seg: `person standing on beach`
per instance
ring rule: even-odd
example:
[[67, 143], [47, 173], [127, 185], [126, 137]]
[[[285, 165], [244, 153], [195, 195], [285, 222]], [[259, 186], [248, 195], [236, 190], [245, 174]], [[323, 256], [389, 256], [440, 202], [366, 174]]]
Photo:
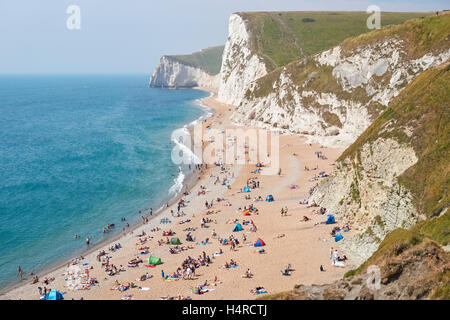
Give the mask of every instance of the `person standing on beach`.
[[23, 274], [22, 270], [20, 266], [18, 266], [18, 274], [20, 278], [21, 282], [23, 279]]

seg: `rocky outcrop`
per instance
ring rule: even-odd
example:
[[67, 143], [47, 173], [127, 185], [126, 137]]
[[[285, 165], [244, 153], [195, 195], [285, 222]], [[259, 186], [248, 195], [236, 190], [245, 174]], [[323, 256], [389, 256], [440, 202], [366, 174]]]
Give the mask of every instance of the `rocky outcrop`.
[[235, 13], [230, 16], [229, 21], [229, 35], [225, 47], [222, 61], [222, 65], [220, 75], [220, 82], [218, 94], [218, 100], [228, 104], [239, 105], [248, 85], [253, 81], [267, 74], [266, 66], [263, 61], [252, 49], [250, 37], [250, 31], [244, 19], [239, 14]]
[[334, 214], [339, 222], [350, 224], [356, 232], [354, 236], [346, 237], [339, 242], [341, 249], [359, 265], [371, 257], [388, 234], [398, 228], [409, 229], [418, 222], [445, 213], [449, 205], [448, 182], [445, 172], [448, 172], [449, 147], [448, 143], [449, 133], [448, 93], [450, 89], [450, 71], [449, 62], [440, 66], [432, 68], [419, 76], [389, 105], [389, 109], [378, 118], [340, 157], [333, 172], [319, 184], [310, 199]]
[[399, 93], [416, 77], [428, 68], [442, 64], [450, 58], [450, 43], [448, 30], [433, 30], [439, 35], [427, 39], [427, 44], [416, 36], [411, 36], [417, 29], [427, 33], [434, 29], [434, 19], [441, 19], [442, 25], [449, 25], [450, 16], [435, 18], [427, 18], [406, 23], [398, 26], [394, 26], [344, 41], [341, 45], [275, 70], [250, 84], [247, 91], [242, 99], [232, 99], [228, 101], [241, 103], [231, 117], [236, 124], [257, 126], [265, 128], [278, 128], [284, 131], [306, 135], [311, 142], [317, 142], [327, 146], [348, 146], [361, 134]]
[[397, 178], [399, 176], [416, 163], [418, 159], [413, 148], [406, 144], [400, 144], [396, 140], [379, 138], [375, 141], [364, 145], [360, 153], [351, 158], [347, 158], [338, 164], [331, 177], [323, 182], [312, 196], [311, 200], [324, 206], [337, 217], [340, 222], [350, 224], [359, 235], [349, 238], [345, 237], [340, 243], [340, 247], [359, 265], [368, 259], [377, 249], [379, 244], [387, 234], [398, 228], [409, 228], [425, 217], [419, 214], [412, 204], [412, 197], [411, 192], [399, 184]]
[[211, 75], [200, 68], [191, 66], [169, 56], [163, 56], [155, 70], [150, 80], [150, 87], [171, 88], [184, 88], [201, 87], [217, 89], [219, 84], [219, 75]]
[[291, 291], [278, 294], [267, 298], [281, 300], [406, 300], [429, 299], [449, 299], [448, 294], [450, 263], [449, 254], [445, 252], [435, 243], [427, 241], [417, 246], [404, 245], [394, 247], [392, 255], [376, 261], [376, 267], [359, 274], [325, 285], [314, 285], [310, 286], [298, 285]]

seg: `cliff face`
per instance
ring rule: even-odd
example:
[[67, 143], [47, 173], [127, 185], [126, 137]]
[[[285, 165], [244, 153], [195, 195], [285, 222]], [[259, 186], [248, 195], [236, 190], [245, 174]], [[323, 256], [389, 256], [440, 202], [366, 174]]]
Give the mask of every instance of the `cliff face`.
[[185, 64], [180, 61], [169, 56], [163, 56], [155, 70], [150, 80], [150, 87], [176, 88], [206, 87], [216, 89], [218, 88], [219, 79], [218, 75], [211, 75], [199, 68]]
[[450, 159], [449, 136], [450, 67], [448, 63], [426, 71], [405, 88], [403, 92], [390, 104], [389, 109], [378, 118], [340, 157], [332, 174], [318, 186], [311, 199], [334, 214], [339, 221], [351, 224], [358, 234], [352, 237], [346, 237], [340, 242], [340, 246], [358, 265], [367, 260], [377, 249], [382, 240], [391, 232], [398, 228], [409, 229], [421, 220], [444, 214], [448, 208], [449, 200], [448, 188], [449, 182], [449, 170], [448, 159]]
[[412, 204], [413, 197], [408, 189], [398, 183], [397, 177], [404, 173], [407, 169], [417, 163], [418, 159], [412, 147], [407, 144], [402, 144], [393, 139], [380, 138], [372, 142], [365, 144], [356, 156], [347, 158], [338, 164], [331, 178], [324, 181], [313, 195], [311, 199], [324, 206], [341, 221], [347, 221], [359, 234], [351, 238], [344, 238], [340, 243], [340, 248], [348, 254], [359, 265], [368, 259], [376, 250], [382, 239], [392, 231], [398, 228], [409, 228], [416, 224], [420, 219], [425, 219]]
[[[236, 105], [240, 104], [249, 85], [255, 80], [274, 70], [300, 58], [312, 55], [335, 46], [347, 38], [367, 32], [366, 22], [367, 12], [308, 12], [294, 11], [292, 12], [243, 12], [232, 14], [229, 20], [229, 34], [224, 52], [222, 63], [219, 99], [223, 102]], [[383, 25], [403, 23], [405, 20], [427, 15], [423, 13], [383, 13]]]
[[309, 286], [301, 285], [294, 286], [294, 290], [277, 294], [267, 297], [268, 299], [283, 300], [406, 300], [429, 299], [449, 299], [449, 285], [450, 255], [433, 242], [427, 241], [415, 246], [404, 243], [391, 248], [389, 253], [385, 254], [382, 259], [378, 259], [374, 264], [380, 269], [379, 288], [370, 284], [375, 278], [374, 273], [366, 272], [343, 279], [330, 284]]
[[429, 68], [441, 64], [450, 58], [450, 42], [449, 37], [450, 15], [436, 18], [426, 18], [409, 21], [401, 25], [389, 27], [346, 40], [340, 45], [316, 55], [293, 62], [284, 67], [276, 69], [265, 76], [249, 84], [248, 89], [243, 98], [228, 100], [240, 103], [232, 118], [235, 123], [243, 125], [254, 125], [267, 128], [276, 127], [283, 130], [306, 135], [313, 141], [326, 145], [341, 146], [348, 146], [359, 136], [400, 92], [409, 83], [418, 75]]
[[230, 104], [239, 105], [247, 86], [253, 81], [267, 74], [266, 66], [260, 57], [251, 49], [250, 36], [247, 24], [239, 14], [231, 14], [229, 21], [229, 36], [225, 45], [220, 76], [220, 83], [218, 95], [219, 101]]

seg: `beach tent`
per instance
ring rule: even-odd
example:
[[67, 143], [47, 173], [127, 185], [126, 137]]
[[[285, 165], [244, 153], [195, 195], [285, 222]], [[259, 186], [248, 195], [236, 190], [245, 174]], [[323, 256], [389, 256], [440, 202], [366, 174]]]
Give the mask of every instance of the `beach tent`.
[[266, 198], [266, 202], [270, 202], [274, 201], [274, 199], [272, 195], [268, 195]]
[[157, 265], [162, 264], [162, 262], [160, 258], [159, 257], [151, 256], [150, 255], [148, 262], [149, 265]]
[[249, 210], [245, 210], [243, 213], [244, 217], [245, 216], [251, 215], [250, 214]]
[[171, 238], [170, 243], [173, 245], [177, 245], [181, 244], [181, 240], [180, 242], [179, 238], [173, 237], [175, 238]]
[[335, 242], [337, 242], [343, 239], [343, 237], [339, 232], [335, 237]]
[[245, 186], [243, 190], [243, 192], [250, 192], [250, 188], [249, 190], [248, 186]]
[[234, 228], [233, 231], [233, 232], [242, 231], [243, 229], [241, 224], [240, 223], [236, 223]]
[[52, 289], [51, 291], [42, 298], [42, 300], [62, 300], [64, 299], [62, 294], [58, 291], [56, 289]]
[[265, 246], [265, 245], [264, 241], [260, 238], [258, 238], [254, 244], [254, 247], [258, 247]]
[[327, 224], [333, 224], [335, 223], [335, 219], [334, 216], [329, 214], [330, 215], [327, 215], [326, 225]]

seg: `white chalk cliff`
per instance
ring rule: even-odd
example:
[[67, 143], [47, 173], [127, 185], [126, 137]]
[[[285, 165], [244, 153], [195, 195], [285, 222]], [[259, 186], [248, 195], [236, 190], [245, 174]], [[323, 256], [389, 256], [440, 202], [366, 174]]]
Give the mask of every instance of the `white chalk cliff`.
[[150, 80], [150, 87], [173, 88], [184, 88], [201, 87], [217, 89], [219, 84], [219, 75], [211, 75], [199, 68], [188, 65], [176, 59], [174, 59], [169, 56], [162, 56]]
[[251, 50], [250, 35], [250, 31], [244, 19], [238, 14], [232, 14], [229, 19], [229, 33], [224, 50], [220, 75], [220, 82], [218, 96], [218, 100], [225, 103], [235, 105], [239, 105], [249, 84], [253, 81], [267, 74], [266, 66], [260, 57], [256, 53]]
[[[397, 96], [405, 86], [426, 69], [441, 64], [450, 58], [450, 48], [446, 48], [427, 53], [416, 59], [409, 58], [406, 40], [389, 37], [368, 44], [364, 44], [346, 52], [339, 46], [298, 62], [292, 63], [280, 70], [275, 70], [279, 75], [273, 73], [251, 83], [248, 89], [234, 113], [232, 119], [236, 124], [256, 126], [266, 128], [276, 127], [286, 132], [302, 134], [308, 137], [310, 142], [317, 142], [326, 146], [336, 146], [345, 147], [351, 144], [373, 121], [385, 108], [393, 98]], [[221, 87], [219, 92], [225, 91]], [[230, 98], [230, 102], [236, 101]]]
[[414, 165], [418, 159], [412, 147], [406, 144], [401, 144], [394, 140], [380, 138], [372, 143], [368, 143], [363, 146], [360, 155], [354, 158], [348, 158], [338, 164], [332, 175], [321, 183], [316, 192], [312, 195], [311, 200], [319, 204], [335, 215], [340, 224], [349, 223], [357, 234], [349, 238], [344, 232], [344, 239], [339, 243], [340, 247], [359, 265], [369, 258], [377, 249], [380, 243], [386, 235], [397, 228], [409, 228], [425, 217], [419, 214], [413, 205], [411, 192], [400, 185], [397, 179], [404, 171]]

